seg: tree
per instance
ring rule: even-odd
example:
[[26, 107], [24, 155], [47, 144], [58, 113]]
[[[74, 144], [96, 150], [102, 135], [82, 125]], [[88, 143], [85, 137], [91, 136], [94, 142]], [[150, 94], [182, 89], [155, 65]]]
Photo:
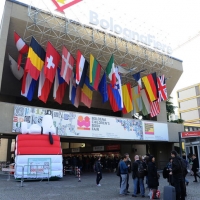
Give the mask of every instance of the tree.
[[175, 107], [171, 101], [171, 99], [173, 99], [171, 96], [167, 99], [166, 104], [166, 109], [167, 115], [167, 119], [169, 122], [169, 117], [171, 114], [175, 114], [175, 110], [177, 107], [176, 105]]

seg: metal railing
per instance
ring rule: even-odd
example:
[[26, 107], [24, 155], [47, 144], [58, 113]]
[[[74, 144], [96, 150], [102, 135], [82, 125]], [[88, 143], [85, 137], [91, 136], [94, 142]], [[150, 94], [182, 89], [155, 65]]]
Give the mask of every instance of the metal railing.
[[15, 179], [21, 179], [21, 185], [23, 188], [23, 184], [24, 180], [30, 180], [41, 179], [41, 182], [43, 179], [47, 179], [49, 183], [50, 174], [50, 170], [49, 166], [45, 165], [16, 165], [15, 168]]
[[12, 178], [10, 177], [15, 177], [16, 180], [20, 180], [21, 184], [21, 187], [23, 187], [23, 184], [24, 180], [33, 180], [38, 179], [42, 181], [43, 179], [47, 179], [49, 183], [50, 173], [50, 167], [46, 165], [15, 165], [14, 163], [7, 165], [9, 164], [4, 163], [0, 163], [0, 176], [4, 177], [8, 177], [7, 178], [6, 180], [8, 181]]

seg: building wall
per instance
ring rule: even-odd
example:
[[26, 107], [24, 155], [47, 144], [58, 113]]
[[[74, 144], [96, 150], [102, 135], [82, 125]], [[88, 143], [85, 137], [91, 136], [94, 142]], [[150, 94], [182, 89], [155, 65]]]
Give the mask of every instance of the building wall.
[[195, 119], [199, 119], [199, 111], [197, 110], [191, 110], [193, 111], [181, 112], [181, 116], [180, 114], [181, 118], [182, 119], [184, 119], [182, 120], [187, 121]]
[[179, 109], [180, 111], [190, 109], [192, 107], [198, 107], [197, 100], [196, 98], [192, 99], [178, 103], [180, 104]]
[[195, 87], [194, 87], [184, 90], [178, 92], [178, 99], [181, 100], [191, 97], [196, 96], [196, 94]]
[[7, 161], [7, 149], [8, 139], [1, 138], [0, 141], [0, 162], [4, 162]]

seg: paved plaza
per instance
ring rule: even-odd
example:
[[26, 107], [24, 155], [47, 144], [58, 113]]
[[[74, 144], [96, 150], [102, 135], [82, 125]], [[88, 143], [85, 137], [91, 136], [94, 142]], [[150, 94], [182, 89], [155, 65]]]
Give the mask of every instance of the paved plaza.
[[[119, 196], [119, 178], [113, 173], [104, 173], [103, 178], [101, 182], [102, 187], [97, 187], [95, 183], [95, 173], [84, 173], [81, 178], [81, 182], [78, 182], [78, 179], [73, 175], [66, 175], [62, 180], [56, 181], [50, 181], [49, 183], [46, 181], [34, 181], [24, 182], [23, 187], [20, 186], [20, 182], [17, 182], [13, 179], [7, 182], [6, 177], [0, 176], [0, 200], [59, 200], [63, 199], [68, 200], [94, 200], [103, 199], [108, 200], [135, 199], [131, 195], [133, 191], [133, 186], [132, 179], [130, 179], [130, 190], [131, 194], [126, 196]], [[188, 195], [187, 200], [196, 200], [200, 199], [200, 182], [196, 183], [193, 183], [193, 176], [187, 176], [190, 182], [188, 187], [187, 185], [187, 191]], [[164, 180], [161, 175], [159, 188], [161, 192], [161, 198], [162, 200], [163, 186], [168, 184], [165, 178]], [[147, 196], [148, 192], [146, 189], [146, 197], [142, 198], [138, 196], [136, 199], [140, 200], [141, 199], [150, 199]]]

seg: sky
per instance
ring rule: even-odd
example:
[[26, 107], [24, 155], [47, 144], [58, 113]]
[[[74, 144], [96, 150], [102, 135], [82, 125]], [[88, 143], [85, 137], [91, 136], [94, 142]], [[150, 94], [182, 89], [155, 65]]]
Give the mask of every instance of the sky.
[[[146, 0], [111, 0], [107, 1], [99, 0], [84, 0], [76, 7], [82, 6], [85, 8], [89, 6], [99, 10], [103, 19], [111, 15], [117, 23], [136, 31], [142, 34], [146, 34], [149, 33], [156, 36], [160, 42], [170, 45], [174, 49], [172, 56], [184, 61], [183, 62], [183, 68], [184, 72], [171, 95], [174, 97], [174, 102], [176, 105], [176, 98], [175, 91], [182, 88], [199, 82], [199, 68], [200, 40], [200, 36], [188, 43], [182, 46], [181, 45], [194, 36], [200, 33], [200, 14], [199, 10], [200, 6], [200, 0], [194, 0]], [[3, 7], [5, 0], [0, 0], [0, 18], [1, 18]], [[19, 0], [26, 3], [31, 2], [28, 0]], [[73, 0], [66, 0], [66, 3]], [[42, 0], [47, 2], [52, 0]], [[37, 0], [34, 0], [35, 4]], [[177, 48], [180, 44], [180, 48]], [[84, 13], [84, 8], [82, 12]]]

